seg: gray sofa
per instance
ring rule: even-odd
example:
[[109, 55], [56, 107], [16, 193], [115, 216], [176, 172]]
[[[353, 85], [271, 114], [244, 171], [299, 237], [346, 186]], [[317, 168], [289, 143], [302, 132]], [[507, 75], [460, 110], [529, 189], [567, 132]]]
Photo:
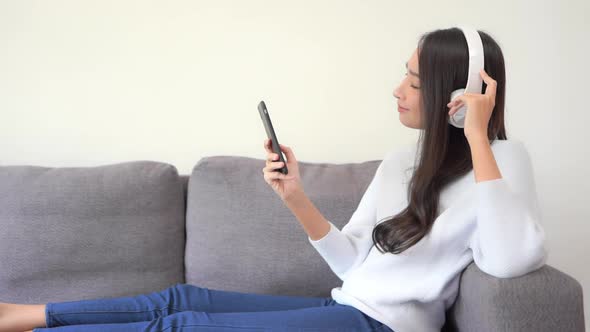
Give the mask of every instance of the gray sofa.
[[[310, 244], [302, 227], [262, 178], [263, 159], [234, 156], [211, 156], [200, 159], [189, 175], [180, 175], [173, 165], [154, 161], [136, 161], [90, 167], [0, 166], [0, 302], [39, 303], [136, 295], [166, 288], [176, 283], [187, 283], [209, 288], [266, 294], [329, 297], [331, 288], [342, 284]], [[549, 265], [520, 278], [498, 279], [481, 272], [473, 262], [462, 273], [459, 293], [455, 303], [448, 311], [444, 331], [584, 331], [582, 292], [581, 283]], [[300, 162], [300, 171], [305, 191], [323, 214], [341, 228], [346, 225], [381, 160], [359, 163], [337, 164]]]

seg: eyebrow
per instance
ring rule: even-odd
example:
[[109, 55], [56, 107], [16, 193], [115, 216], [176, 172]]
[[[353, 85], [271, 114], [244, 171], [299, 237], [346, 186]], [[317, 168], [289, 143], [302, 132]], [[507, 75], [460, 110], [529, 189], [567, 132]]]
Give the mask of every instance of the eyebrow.
[[410, 74], [415, 76], [418, 77], [419, 77], [418, 73], [413, 72], [413, 71], [408, 68], [408, 63], [406, 62], [405, 64], [406, 68], [410, 73]]

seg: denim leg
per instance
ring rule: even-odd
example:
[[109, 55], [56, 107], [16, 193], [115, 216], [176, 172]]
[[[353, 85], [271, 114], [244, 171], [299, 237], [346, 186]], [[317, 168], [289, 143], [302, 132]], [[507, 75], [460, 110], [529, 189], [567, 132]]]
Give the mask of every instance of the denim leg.
[[[372, 332], [393, 332], [385, 325], [371, 319], [355, 308], [347, 305], [334, 304], [329, 306], [277, 311], [239, 312], [223, 312], [213, 313], [190, 311], [179, 312], [164, 317], [160, 317], [148, 322], [68, 326], [52, 328], [50, 332], [71, 332], [75, 331], [90, 332], [108, 331], [115, 332], [127, 331], [131, 332], [192, 331], [208, 331], [212, 332], [229, 331], [237, 332], [254, 331], [276, 331], [285, 332], [304, 331], [308, 332], [317, 331]], [[35, 329], [34, 332], [45, 332], [45, 329]]]
[[336, 304], [334, 300], [328, 297], [310, 297], [277, 295], [248, 293], [232, 291], [227, 291], [211, 289], [188, 284], [178, 284], [165, 290], [165, 297], [170, 300], [170, 307], [182, 311], [193, 311], [213, 313], [224, 312], [245, 312], [276, 311], [325, 306]]
[[164, 290], [135, 296], [50, 303], [46, 304], [46, 327], [52, 327], [85, 324], [102, 324], [125, 323], [149, 321], [183, 311], [191, 311], [212, 313], [221, 312], [248, 312], [288, 310], [337, 304], [332, 298], [315, 297], [283, 296], [245, 293], [210, 289], [193, 285], [179, 283]]

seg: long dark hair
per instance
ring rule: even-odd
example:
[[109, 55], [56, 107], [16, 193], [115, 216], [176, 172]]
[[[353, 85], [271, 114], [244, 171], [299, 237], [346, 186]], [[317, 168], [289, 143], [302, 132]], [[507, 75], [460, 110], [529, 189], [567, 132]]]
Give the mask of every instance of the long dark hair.
[[[448, 123], [448, 109], [446, 105], [450, 100], [452, 90], [466, 87], [468, 71], [468, 48], [463, 32], [457, 28], [433, 30], [421, 36], [418, 44], [421, 102], [423, 124], [419, 136], [413, 168], [414, 172], [407, 188], [408, 206], [397, 214], [378, 223], [373, 230], [372, 237], [379, 251], [399, 254], [420, 241], [430, 230], [438, 214], [440, 192], [444, 187], [472, 170], [471, 151], [463, 129], [454, 127]], [[496, 139], [507, 140], [504, 123], [505, 85], [505, 66], [502, 52], [498, 44], [486, 33], [478, 30], [484, 49], [484, 69], [497, 83], [495, 106], [490, 119], [487, 133], [491, 144]], [[481, 94], [485, 92], [486, 85], [484, 81]]]

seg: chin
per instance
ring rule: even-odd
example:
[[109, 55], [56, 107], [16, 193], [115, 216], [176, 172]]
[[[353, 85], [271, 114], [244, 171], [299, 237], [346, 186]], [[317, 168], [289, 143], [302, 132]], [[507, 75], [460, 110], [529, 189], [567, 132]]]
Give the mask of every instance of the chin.
[[416, 124], [406, 121], [405, 121], [400, 118], [400, 122], [406, 127], [413, 129], [419, 129], [419, 125], [418, 127]]
[[399, 118], [401, 123], [406, 127], [413, 129], [423, 129], [421, 125], [419, 120], [417, 120], [415, 116], [417, 114], [412, 114], [411, 111], [407, 113], [399, 113]]

